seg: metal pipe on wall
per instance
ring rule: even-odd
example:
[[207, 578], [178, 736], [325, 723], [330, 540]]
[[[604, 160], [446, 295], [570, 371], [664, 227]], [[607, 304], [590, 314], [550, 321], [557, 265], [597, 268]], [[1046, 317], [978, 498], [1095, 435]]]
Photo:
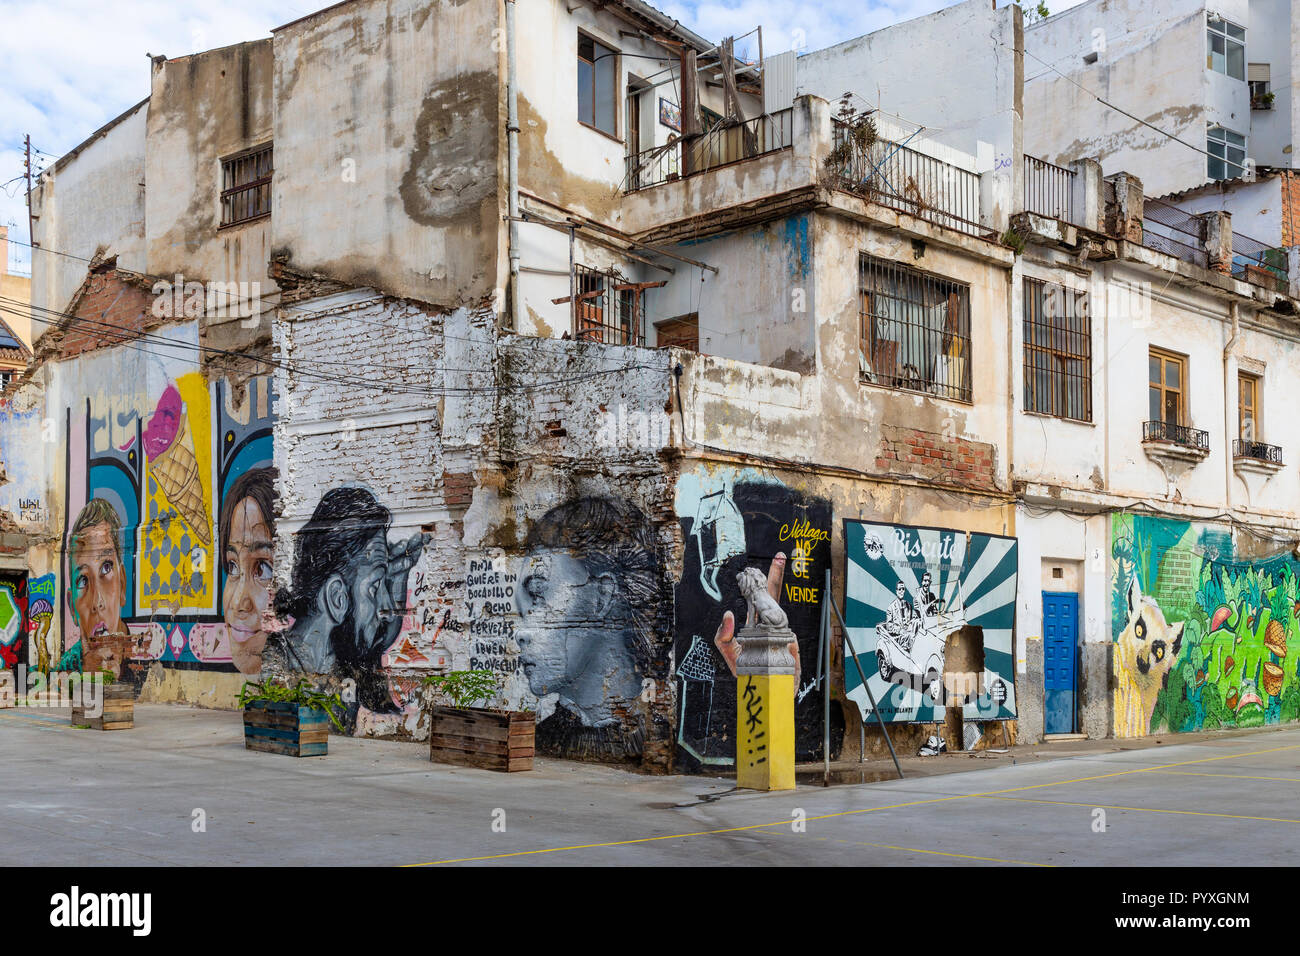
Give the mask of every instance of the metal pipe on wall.
[[507, 71], [507, 122], [508, 168], [509, 260], [510, 328], [519, 332], [522, 313], [522, 298], [519, 285], [520, 267], [519, 228], [518, 133], [516, 31], [515, 20], [516, 0], [505, 0]]

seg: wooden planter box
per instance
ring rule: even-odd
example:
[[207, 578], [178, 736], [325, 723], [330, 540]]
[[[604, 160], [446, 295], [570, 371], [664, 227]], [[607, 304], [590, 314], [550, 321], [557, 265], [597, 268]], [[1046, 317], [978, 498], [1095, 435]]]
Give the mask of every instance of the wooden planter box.
[[84, 707], [74, 707], [71, 712], [71, 725], [75, 727], [88, 725], [91, 729], [107, 731], [111, 730], [132, 729], [135, 691], [133, 685], [122, 683], [104, 684], [103, 691], [102, 714], [97, 717], [88, 716]]
[[430, 708], [430, 761], [509, 772], [533, 770], [535, 736], [535, 713], [434, 706]]
[[247, 704], [244, 710], [245, 744], [247, 749], [300, 757], [327, 755], [330, 719], [323, 710], [288, 702], [255, 701]]

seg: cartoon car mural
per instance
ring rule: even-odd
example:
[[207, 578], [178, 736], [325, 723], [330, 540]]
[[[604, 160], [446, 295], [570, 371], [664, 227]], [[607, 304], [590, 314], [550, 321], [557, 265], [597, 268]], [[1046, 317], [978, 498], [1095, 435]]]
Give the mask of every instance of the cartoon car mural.
[[932, 600], [913, 609], [911, 617], [903, 621], [889, 620], [877, 626], [877, 664], [882, 680], [923, 690], [937, 703], [942, 703], [944, 692], [942, 679], [947, 636], [967, 625], [964, 607], [943, 611], [941, 601]]

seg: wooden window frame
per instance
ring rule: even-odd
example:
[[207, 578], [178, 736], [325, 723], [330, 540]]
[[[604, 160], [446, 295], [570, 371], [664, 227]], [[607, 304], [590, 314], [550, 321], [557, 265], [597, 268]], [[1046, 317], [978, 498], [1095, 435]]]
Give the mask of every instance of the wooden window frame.
[[[1150, 398], [1150, 390], [1157, 387], [1160, 391], [1160, 416], [1153, 420], [1177, 427], [1189, 427], [1189, 411], [1186, 398], [1190, 394], [1188, 374], [1188, 356], [1156, 347], [1149, 347], [1149, 359], [1161, 359], [1160, 383], [1151, 382], [1150, 369], [1148, 373], [1148, 403]], [[1164, 414], [1166, 395], [1171, 392], [1178, 396], [1177, 421], [1171, 423], [1166, 421]], [[1176, 388], [1172, 388], [1166, 384], [1168, 377], [1165, 370], [1168, 363], [1178, 364], [1180, 385]]]
[[[1261, 412], [1262, 375], [1242, 370], [1238, 370], [1238, 438], [1245, 442], [1260, 443], [1262, 417]], [[1244, 399], [1244, 390], [1242, 386], [1249, 382], [1252, 401], [1248, 406]], [[1245, 425], [1248, 410], [1252, 422], [1248, 435]]]

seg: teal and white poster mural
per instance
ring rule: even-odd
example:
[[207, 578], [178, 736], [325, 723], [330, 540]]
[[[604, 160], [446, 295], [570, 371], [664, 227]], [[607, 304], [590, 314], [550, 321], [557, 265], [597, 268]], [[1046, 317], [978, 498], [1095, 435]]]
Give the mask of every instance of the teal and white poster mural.
[[[929, 722], [942, 720], [950, 692], [959, 694], [964, 717], [973, 721], [1016, 718], [1012, 648], [1017, 584], [1017, 543], [1015, 538], [948, 529], [874, 523], [845, 519], [847, 571], [845, 623], [860, 665], [885, 722]], [[983, 670], [976, 674], [948, 676], [945, 690], [944, 663], [949, 636], [968, 628], [982, 637]], [[856, 702], [865, 720], [874, 718], [871, 703], [846, 645], [845, 684], [848, 698]]]

